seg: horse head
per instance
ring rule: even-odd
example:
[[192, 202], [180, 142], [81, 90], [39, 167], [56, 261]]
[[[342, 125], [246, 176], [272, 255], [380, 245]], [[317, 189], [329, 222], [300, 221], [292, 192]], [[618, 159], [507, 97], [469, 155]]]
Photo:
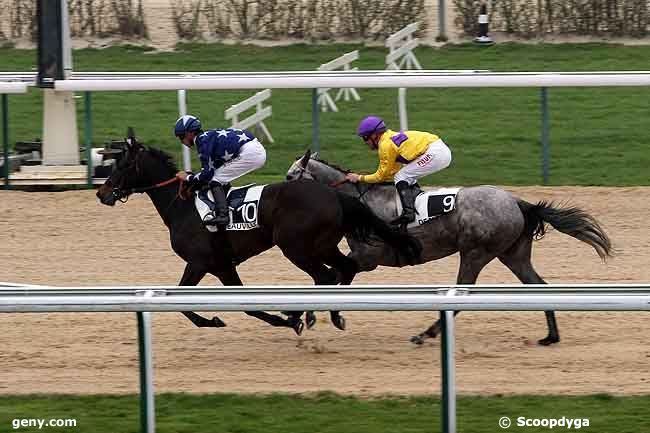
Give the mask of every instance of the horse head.
[[286, 176], [286, 180], [289, 181], [301, 179], [314, 179], [309, 169], [309, 163], [312, 156], [311, 152], [312, 151], [308, 149], [303, 156], [297, 156], [295, 161], [290, 167], [287, 172]]
[[167, 178], [173, 178], [175, 169], [169, 155], [159, 150], [146, 147], [138, 142], [130, 129], [128, 136], [122, 144], [123, 156], [107, 180], [98, 190], [96, 195], [104, 205], [114, 206], [117, 201], [125, 202], [133, 192], [143, 192], [151, 188], [151, 186]]
[[318, 153], [312, 153], [308, 149], [304, 155], [297, 157], [295, 161], [288, 170], [286, 176], [286, 180], [291, 181], [301, 179], [310, 179], [322, 183], [328, 184], [340, 181], [345, 178], [347, 171], [339, 168], [317, 158]]

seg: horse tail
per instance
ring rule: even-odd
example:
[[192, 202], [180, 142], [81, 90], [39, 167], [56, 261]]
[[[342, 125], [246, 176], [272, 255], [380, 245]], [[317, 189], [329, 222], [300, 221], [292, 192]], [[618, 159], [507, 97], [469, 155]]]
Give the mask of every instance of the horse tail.
[[404, 259], [405, 264], [412, 265], [421, 263], [421, 257], [422, 247], [419, 241], [407, 233], [396, 229], [392, 227], [372, 212], [372, 210], [358, 199], [337, 191], [337, 195], [343, 212], [343, 229], [345, 236], [352, 237], [366, 243], [372, 243], [373, 234], [377, 236], [383, 241], [395, 249], [398, 253], [398, 259]]
[[525, 218], [526, 234], [540, 240], [546, 233], [545, 223], [549, 224], [554, 228], [561, 232], [571, 236], [593, 247], [603, 260], [613, 255], [613, 250], [611, 242], [608, 236], [595, 218], [580, 208], [572, 206], [556, 205], [552, 202], [541, 201], [536, 204], [532, 204], [522, 200], [518, 200], [518, 204]]

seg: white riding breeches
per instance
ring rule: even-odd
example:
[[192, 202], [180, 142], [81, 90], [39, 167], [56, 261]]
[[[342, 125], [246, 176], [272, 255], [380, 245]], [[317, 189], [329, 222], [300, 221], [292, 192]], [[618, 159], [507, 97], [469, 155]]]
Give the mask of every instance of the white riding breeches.
[[426, 152], [414, 160], [404, 166], [395, 174], [394, 179], [395, 184], [401, 181], [405, 181], [412, 185], [417, 182], [417, 179], [444, 169], [450, 165], [452, 158], [451, 151], [441, 138], [430, 144]]
[[266, 160], [266, 150], [256, 138], [242, 145], [238, 156], [228, 161], [223, 165], [216, 169], [212, 180], [224, 184], [228, 183], [263, 166]]

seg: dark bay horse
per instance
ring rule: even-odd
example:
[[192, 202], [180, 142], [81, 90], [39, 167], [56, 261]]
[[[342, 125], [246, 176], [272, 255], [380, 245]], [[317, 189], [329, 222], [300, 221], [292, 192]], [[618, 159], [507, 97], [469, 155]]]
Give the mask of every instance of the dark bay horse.
[[[378, 238], [399, 250], [404, 263], [414, 263], [419, 258], [419, 244], [412, 238], [396, 231], [377, 217], [360, 201], [314, 181], [285, 182], [268, 185], [263, 190], [260, 198], [258, 215], [259, 227], [248, 231], [228, 231], [224, 233], [210, 233], [204, 226], [192, 200], [178, 199], [178, 186], [174, 180], [178, 170], [169, 155], [159, 150], [141, 145], [134, 137], [129, 137], [124, 144], [124, 155], [111, 175], [96, 193], [102, 204], [113, 206], [118, 201], [125, 201], [132, 192], [146, 192], [169, 230], [172, 249], [187, 263], [179, 286], [195, 286], [208, 273], [215, 275], [224, 285], [235, 286], [243, 285], [235, 267], [240, 263], [276, 245], [292, 263], [311, 276], [316, 284], [350, 284], [357, 271], [357, 263], [339, 251], [338, 244], [344, 236], [361, 239]], [[304, 326], [299, 313], [290, 313], [288, 319], [263, 312], [246, 312], [272, 325], [290, 327], [300, 334]], [[221, 327], [225, 325], [217, 316], [210, 320], [192, 312], [182, 313], [197, 326]], [[331, 312], [333, 324], [343, 330], [346, 322], [337, 312]]]
[[[592, 246], [603, 260], [612, 254], [612, 245], [606, 233], [592, 216], [577, 207], [563, 207], [544, 202], [531, 204], [503, 190], [491, 186], [463, 187], [456, 196], [456, 209], [417, 227], [409, 228], [408, 232], [421, 242], [423, 262], [436, 260], [460, 252], [460, 266], [457, 277], [457, 284], [475, 284], [480, 271], [496, 257], [524, 284], [547, 284], [533, 269], [531, 261], [532, 240], [541, 238], [545, 232], [545, 223], [564, 233]], [[304, 156], [297, 158], [288, 171], [286, 180], [313, 179], [324, 184], [337, 185], [339, 190], [360, 199], [385, 221], [390, 221], [399, 215], [397, 192], [393, 184], [343, 183], [347, 171], [314, 158], [308, 150]], [[351, 250], [350, 256], [359, 265], [359, 271], [369, 271], [380, 265], [402, 267], [391, 246], [374, 244], [370, 245], [360, 240], [348, 239]], [[545, 311], [549, 335], [538, 342], [542, 345], [549, 345], [560, 341], [554, 311]], [[421, 344], [428, 337], [435, 337], [440, 331], [440, 324], [437, 322], [422, 333], [411, 338], [412, 343]]]

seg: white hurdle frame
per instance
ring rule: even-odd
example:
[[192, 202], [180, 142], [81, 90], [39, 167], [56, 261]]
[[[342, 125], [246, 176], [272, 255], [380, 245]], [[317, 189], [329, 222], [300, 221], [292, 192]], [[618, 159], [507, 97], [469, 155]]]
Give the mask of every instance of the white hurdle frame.
[[[422, 68], [419, 62], [412, 51], [419, 45], [419, 39], [412, 36], [419, 28], [419, 23], [415, 22], [405, 27], [387, 38], [385, 43], [389, 50], [386, 60], [387, 69], [391, 70], [414, 69], [421, 70]], [[398, 90], [398, 110], [400, 122], [400, 128], [403, 132], [408, 129], [408, 118], [406, 102], [406, 88], [400, 87]]]
[[23, 286], [3, 282], [0, 286], [0, 312], [9, 313], [28, 312], [32, 313], [55, 312], [137, 312], [141, 375], [141, 428], [143, 433], [154, 433], [154, 406], [150, 311], [328, 311], [439, 311], [442, 324], [441, 343], [442, 433], [456, 433], [456, 399], [454, 357], [454, 311], [650, 311], [650, 284], [577, 285], [492, 285], [476, 286], [460, 285], [438, 286], [349, 286], [345, 289], [338, 286], [268, 286], [224, 287], [217, 290], [198, 287], [66, 287]]
[[389, 48], [389, 53], [386, 57], [386, 61], [387, 69], [397, 70], [408, 69], [422, 69], [421, 65], [412, 51], [419, 45], [419, 39], [412, 36], [419, 28], [419, 23], [415, 22], [406, 26], [386, 39], [385, 46]]
[[[271, 89], [265, 89], [237, 104], [233, 105], [225, 111], [225, 120], [231, 120], [233, 128], [249, 129], [252, 125], [260, 129], [271, 144], [274, 141], [270, 133], [263, 120], [271, 116], [272, 112], [271, 106], [263, 106], [263, 102], [271, 97]], [[239, 118], [240, 114], [254, 107], [257, 109], [255, 113], [241, 120]]]
[[[343, 96], [345, 101], [349, 101], [351, 97], [357, 101], [361, 99], [355, 88], [348, 87], [340, 89], [334, 99], [334, 101], [328, 92], [332, 88], [318, 88], [318, 99], [321, 106], [321, 111], [325, 112], [329, 110], [334, 112], [338, 112], [338, 108], [334, 102], [337, 101]], [[351, 65], [352, 62], [359, 59], [359, 54], [358, 50], [356, 50], [345, 54], [331, 61], [321, 65], [317, 69], [317, 71], [329, 71], [340, 70], [341, 67], [343, 71], [358, 71], [356, 67], [352, 68]]]

